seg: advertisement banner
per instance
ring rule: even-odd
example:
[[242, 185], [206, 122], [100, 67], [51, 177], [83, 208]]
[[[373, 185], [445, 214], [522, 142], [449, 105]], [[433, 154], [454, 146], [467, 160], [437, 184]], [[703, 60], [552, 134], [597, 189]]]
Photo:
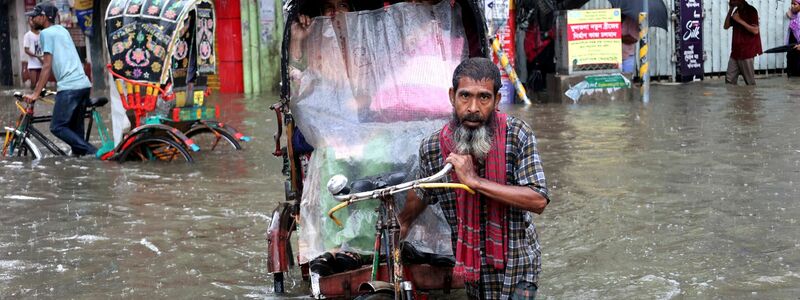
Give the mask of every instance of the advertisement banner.
[[567, 13], [567, 28], [568, 62], [570, 70], [579, 71], [610, 69], [618, 69], [622, 63], [621, 14], [619, 9], [602, 9], [598, 10], [572, 10]]
[[91, 37], [93, 32], [93, 28], [92, 19], [93, 10], [92, 8], [84, 10], [78, 10], [76, 9], [75, 13], [77, 20], [78, 25], [79, 25], [83, 32], [85, 36]]
[[698, 80], [702, 80], [704, 72], [703, 61], [702, 20], [702, 7], [701, 0], [681, 0], [675, 3], [678, 5], [679, 17], [676, 33], [677, 69], [677, 80], [680, 82], [686, 82]]

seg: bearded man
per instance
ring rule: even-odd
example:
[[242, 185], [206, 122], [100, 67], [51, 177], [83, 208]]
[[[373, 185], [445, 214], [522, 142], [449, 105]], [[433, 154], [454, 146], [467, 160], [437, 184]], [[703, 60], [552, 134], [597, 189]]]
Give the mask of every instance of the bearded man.
[[398, 218], [401, 224], [401, 235], [405, 235], [413, 220], [430, 204], [439, 203], [451, 228], [453, 249], [456, 257], [455, 275], [464, 277], [468, 296], [474, 299], [534, 299], [541, 269], [541, 253], [532, 213], [541, 214], [549, 201], [544, 175], [532, 130], [524, 121], [496, 111], [499, 102], [500, 74], [498, 68], [487, 58], [471, 58], [462, 62], [455, 70], [449, 96], [454, 112], [452, 120], [441, 129], [422, 141], [419, 152], [419, 178], [427, 177], [439, 171], [447, 163], [452, 163], [454, 169], [446, 180], [463, 183], [477, 192], [474, 196], [462, 190], [442, 189], [416, 190], [410, 192], [405, 206]]

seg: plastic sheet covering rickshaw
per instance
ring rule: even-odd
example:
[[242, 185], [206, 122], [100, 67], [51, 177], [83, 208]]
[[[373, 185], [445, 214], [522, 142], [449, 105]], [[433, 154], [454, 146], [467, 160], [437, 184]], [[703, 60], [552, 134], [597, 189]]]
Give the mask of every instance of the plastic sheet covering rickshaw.
[[241, 149], [240, 142], [250, 139], [229, 125], [218, 121], [220, 113], [218, 105], [209, 106], [204, 103], [211, 91], [207, 84], [208, 76], [216, 72], [214, 43], [215, 15], [213, 2], [204, 0], [112, 0], [105, 15], [106, 40], [111, 62], [107, 67], [114, 79], [114, 85], [134, 127], [108, 157], [120, 160], [171, 160], [176, 158], [192, 161], [190, 151], [219, 151], [229, 149]]
[[[286, 2], [287, 29], [283, 39], [281, 100], [271, 107], [278, 115], [279, 128], [275, 136], [276, 146], [274, 155], [284, 157], [286, 199], [273, 212], [268, 234], [268, 272], [274, 274], [275, 292], [283, 292], [284, 273], [296, 262], [301, 266], [303, 278], [309, 277], [308, 262], [328, 251], [371, 253], [375, 240], [376, 202], [361, 202], [336, 215], [345, 222], [341, 228], [329, 219], [326, 213], [337, 204], [325, 187], [327, 180], [337, 173], [355, 179], [400, 171], [412, 178], [417, 165], [419, 143], [426, 136], [441, 128], [453, 113], [447, 94], [455, 67], [467, 56], [488, 56], [486, 29], [479, 1], [467, 0], [443, 1], [436, 3], [387, 2], [372, 0], [350, 2], [352, 11], [329, 17], [319, 15], [321, 3], [315, 0]], [[420, 251], [451, 256], [450, 232], [439, 209], [432, 205], [411, 229], [407, 240]], [[302, 63], [290, 57], [291, 25], [302, 14], [314, 17], [302, 46]], [[357, 292], [358, 282], [350, 282], [347, 288], [339, 282], [330, 290], [311, 274], [313, 295], [328, 297], [347, 297]], [[293, 231], [298, 231], [299, 252], [293, 253], [290, 241]], [[286, 132], [287, 147], [280, 146], [281, 135]]]

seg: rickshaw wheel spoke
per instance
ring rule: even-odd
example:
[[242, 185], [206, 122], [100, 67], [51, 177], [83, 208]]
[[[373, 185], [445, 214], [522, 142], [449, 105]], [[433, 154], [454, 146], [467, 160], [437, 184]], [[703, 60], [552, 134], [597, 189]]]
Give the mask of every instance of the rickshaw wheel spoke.
[[171, 138], [160, 136], [150, 136], [138, 140], [119, 155], [121, 161], [128, 161], [132, 160], [145, 161], [161, 161], [170, 162], [183, 160], [187, 162], [194, 162], [188, 151], [182, 145], [182, 143], [178, 142]]

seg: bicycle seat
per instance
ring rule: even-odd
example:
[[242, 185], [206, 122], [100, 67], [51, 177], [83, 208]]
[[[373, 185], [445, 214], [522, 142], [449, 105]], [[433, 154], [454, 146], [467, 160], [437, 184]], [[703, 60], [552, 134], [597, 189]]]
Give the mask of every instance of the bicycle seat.
[[351, 188], [352, 193], [356, 193], [373, 190], [382, 188], [403, 183], [407, 176], [405, 172], [398, 172], [394, 173], [386, 174], [371, 178], [367, 178], [358, 180], [352, 183]]
[[97, 107], [101, 107], [107, 104], [109, 101], [107, 97], [94, 97], [96, 98], [91, 98], [89, 103], [88, 108]]

